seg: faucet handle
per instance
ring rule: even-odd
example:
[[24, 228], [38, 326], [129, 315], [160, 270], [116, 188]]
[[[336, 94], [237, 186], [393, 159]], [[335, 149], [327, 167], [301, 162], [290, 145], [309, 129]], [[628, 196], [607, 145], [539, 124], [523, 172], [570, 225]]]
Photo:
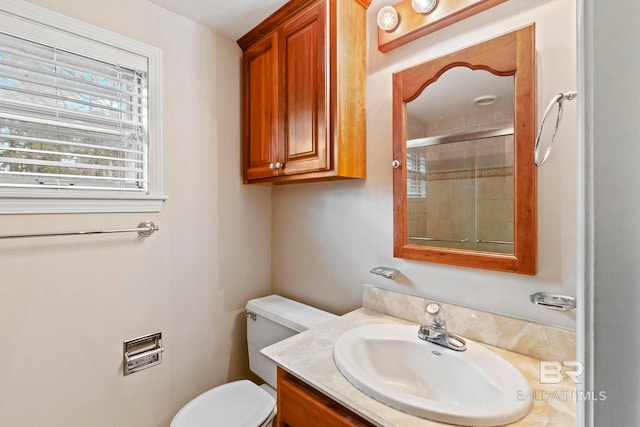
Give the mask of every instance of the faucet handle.
[[428, 319], [430, 319], [432, 325], [437, 326], [443, 327], [446, 322], [442, 319], [443, 311], [444, 311], [441, 306], [437, 303], [429, 303], [425, 308], [425, 313]]
[[440, 310], [443, 308], [437, 303], [429, 303], [425, 308], [426, 313], [433, 315], [435, 315], [440, 312]]

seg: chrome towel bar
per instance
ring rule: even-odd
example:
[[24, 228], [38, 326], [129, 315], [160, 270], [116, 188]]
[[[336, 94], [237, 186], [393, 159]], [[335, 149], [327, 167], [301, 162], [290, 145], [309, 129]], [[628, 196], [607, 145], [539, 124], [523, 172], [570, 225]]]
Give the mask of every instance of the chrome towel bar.
[[28, 234], [0, 235], [0, 239], [10, 239], [21, 238], [40, 237], [66, 236], [77, 235], [106, 234], [130, 232], [137, 232], [142, 237], [147, 237], [153, 234], [154, 232], [159, 230], [159, 227], [152, 222], [147, 220], [138, 224], [137, 228], [103, 230], [67, 232], [36, 233]]

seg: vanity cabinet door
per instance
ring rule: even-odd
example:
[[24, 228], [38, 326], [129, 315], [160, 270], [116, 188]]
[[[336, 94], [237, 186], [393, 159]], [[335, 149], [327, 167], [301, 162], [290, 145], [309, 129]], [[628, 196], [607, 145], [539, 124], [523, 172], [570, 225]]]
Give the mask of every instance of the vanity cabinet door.
[[374, 427], [373, 425], [314, 389], [281, 368], [278, 368], [277, 391], [277, 410], [276, 427]]

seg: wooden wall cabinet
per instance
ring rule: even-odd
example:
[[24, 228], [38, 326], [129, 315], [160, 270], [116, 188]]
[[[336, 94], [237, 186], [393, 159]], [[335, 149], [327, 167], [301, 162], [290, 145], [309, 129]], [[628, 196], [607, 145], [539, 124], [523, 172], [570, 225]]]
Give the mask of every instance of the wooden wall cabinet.
[[366, 178], [366, 124], [365, 101], [366, 61], [366, 10], [371, 0], [292, 0], [244, 36], [237, 41], [243, 52], [243, 179], [245, 183], [269, 183], [276, 184], [345, 178]]
[[316, 390], [281, 368], [278, 368], [277, 389], [277, 413], [274, 425], [278, 427], [373, 427], [375, 426]]

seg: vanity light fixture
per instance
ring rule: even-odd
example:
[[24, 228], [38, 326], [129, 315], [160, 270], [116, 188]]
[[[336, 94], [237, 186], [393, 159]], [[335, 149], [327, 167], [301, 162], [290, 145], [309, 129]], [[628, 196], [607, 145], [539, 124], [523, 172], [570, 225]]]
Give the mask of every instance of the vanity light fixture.
[[399, 20], [398, 14], [396, 10], [393, 6], [386, 6], [381, 8], [377, 15], [377, 23], [378, 27], [384, 30], [389, 32], [394, 30], [398, 26]]
[[392, 30], [384, 29], [381, 25], [378, 31], [378, 49], [384, 53], [453, 24], [507, 1], [507, 0], [396, 0], [395, 8], [400, 21], [398, 26]]
[[412, 7], [416, 12], [424, 14], [428, 13], [435, 9], [437, 5], [437, 0], [412, 0], [411, 3]]

